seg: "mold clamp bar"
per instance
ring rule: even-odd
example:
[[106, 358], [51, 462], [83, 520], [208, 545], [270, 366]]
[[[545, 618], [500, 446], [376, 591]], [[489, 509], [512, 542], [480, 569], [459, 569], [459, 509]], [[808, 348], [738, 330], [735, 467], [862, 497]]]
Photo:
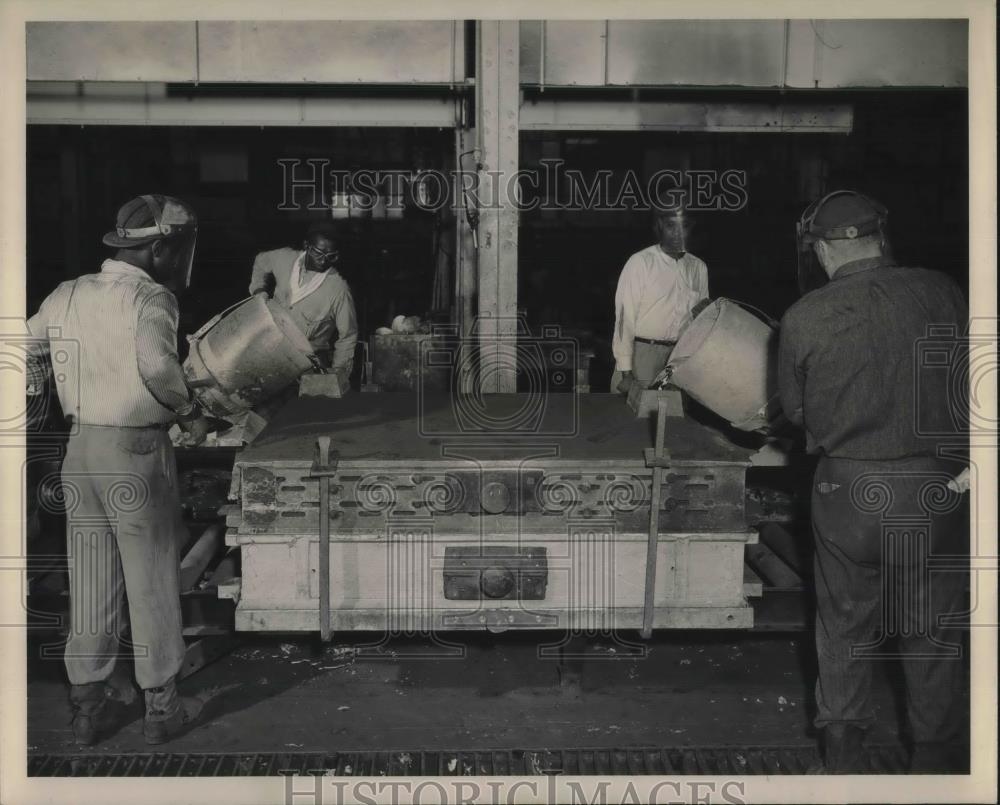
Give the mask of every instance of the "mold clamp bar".
[[642, 638], [649, 639], [652, 634], [654, 611], [654, 599], [657, 568], [657, 560], [659, 525], [660, 497], [664, 470], [669, 464], [669, 453], [664, 449], [665, 433], [665, 425], [667, 414], [667, 400], [659, 399], [657, 406], [657, 423], [654, 449], [645, 451], [646, 465], [653, 468], [650, 504], [650, 515], [644, 593], [643, 623], [641, 631]]
[[317, 457], [314, 461], [309, 477], [318, 479], [319, 487], [319, 555], [318, 561], [319, 585], [319, 623], [321, 640], [325, 642], [331, 639], [330, 589], [330, 479], [336, 474], [339, 455], [336, 451], [331, 451], [331, 439], [328, 435], [317, 438]]

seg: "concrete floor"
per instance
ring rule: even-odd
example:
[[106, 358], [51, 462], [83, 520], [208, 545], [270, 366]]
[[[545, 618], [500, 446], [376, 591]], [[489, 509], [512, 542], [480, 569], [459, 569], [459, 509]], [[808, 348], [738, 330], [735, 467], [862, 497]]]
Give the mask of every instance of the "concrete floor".
[[[157, 749], [178, 752], [242, 752], [471, 749], [798, 744], [811, 742], [813, 651], [808, 635], [765, 635], [741, 633], [676, 632], [654, 635], [645, 658], [632, 655], [636, 648], [606, 639], [590, 639], [578, 684], [561, 684], [556, 660], [539, 657], [539, 645], [554, 640], [552, 635], [537, 633], [448, 635], [460, 645], [450, 649], [422, 641], [398, 639], [378, 648], [361, 648], [365, 635], [323, 646], [304, 636], [247, 636], [234, 651], [181, 683], [183, 692], [206, 699], [205, 720], [191, 732]], [[28, 741], [30, 753], [73, 751], [63, 666], [59, 659], [41, 659], [36, 640], [29, 642]], [[876, 742], [896, 739], [898, 696], [891, 666], [878, 665], [875, 692], [880, 722], [870, 737]], [[134, 721], [93, 750], [98, 752], [145, 751], [139, 710]], [[432, 656], [449, 650], [454, 656]]]

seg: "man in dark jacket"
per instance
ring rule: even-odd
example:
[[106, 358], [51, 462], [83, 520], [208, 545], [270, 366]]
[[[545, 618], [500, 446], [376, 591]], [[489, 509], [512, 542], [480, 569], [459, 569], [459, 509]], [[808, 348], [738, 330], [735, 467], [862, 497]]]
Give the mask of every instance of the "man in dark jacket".
[[[870, 693], [873, 662], [895, 657], [902, 660], [907, 692], [907, 713], [913, 743], [912, 770], [946, 772], [967, 763], [968, 725], [959, 705], [963, 676], [961, 634], [940, 617], [963, 611], [965, 573], [933, 571], [934, 560], [968, 553], [964, 500], [952, 482], [966, 464], [947, 459], [941, 424], [963, 419], [954, 390], [942, 379], [947, 373], [922, 373], [918, 356], [920, 344], [937, 331], [965, 335], [968, 307], [957, 285], [946, 275], [924, 269], [898, 267], [889, 256], [885, 234], [886, 210], [877, 202], [853, 191], [837, 191], [812, 204], [799, 222], [800, 247], [814, 254], [829, 281], [801, 298], [784, 316], [780, 332], [779, 381], [784, 415], [805, 430], [808, 450], [820, 456], [813, 485], [811, 507], [815, 543], [816, 635], [818, 666], [816, 726], [822, 730], [825, 769], [833, 774], [865, 771], [862, 738], [875, 719]], [[967, 435], [956, 425], [950, 438], [951, 453], [967, 448]], [[949, 353], [959, 373], [962, 349]]]

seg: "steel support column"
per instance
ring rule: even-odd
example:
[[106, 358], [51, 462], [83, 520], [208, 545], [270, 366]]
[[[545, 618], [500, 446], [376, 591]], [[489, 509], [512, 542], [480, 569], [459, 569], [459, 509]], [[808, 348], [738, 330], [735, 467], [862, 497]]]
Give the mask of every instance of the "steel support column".
[[468, 358], [472, 329], [476, 316], [478, 271], [477, 266], [477, 236], [467, 213], [472, 207], [473, 220], [479, 212], [475, 193], [465, 193], [466, 181], [477, 176], [475, 167], [478, 151], [476, 130], [465, 130], [460, 123], [455, 129], [455, 171], [458, 178], [456, 184], [455, 303], [453, 320], [461, 337], [459, 360], [458, 389], [461, 394], [469, 394], [474, 391], [476, 378]]
[[478, 25], [477, 48], [477, 129], [480, 148], [479, 168], [478, 299], [480, 358], [479, 388], [483, 393], [508, 393], [516, 390], [517, 278], [517, 242], [516, 177], [518, 166], [519, 58], [519, 23], [515, 21], [480, 21]]

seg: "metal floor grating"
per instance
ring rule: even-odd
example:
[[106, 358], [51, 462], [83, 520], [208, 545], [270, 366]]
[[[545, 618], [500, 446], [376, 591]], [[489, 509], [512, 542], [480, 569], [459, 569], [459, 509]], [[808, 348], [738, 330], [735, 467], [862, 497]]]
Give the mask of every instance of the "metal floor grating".
[[[28, 758], [28, 777], [168, 777], [314, 775], [349, 777], [414, 776], [585, 775], [721, 775], [802, 775], [819, 762], [815, 746], [798, 746], [635, 748], [609, 749], [562, 749], [474, 751], [383, 751], [214, 754], [206, 753], [35, 754]], [[901, 745], [868, 747], [868, 763], [873, 774], [898, 774], [907, 771], [907, 753]]]

